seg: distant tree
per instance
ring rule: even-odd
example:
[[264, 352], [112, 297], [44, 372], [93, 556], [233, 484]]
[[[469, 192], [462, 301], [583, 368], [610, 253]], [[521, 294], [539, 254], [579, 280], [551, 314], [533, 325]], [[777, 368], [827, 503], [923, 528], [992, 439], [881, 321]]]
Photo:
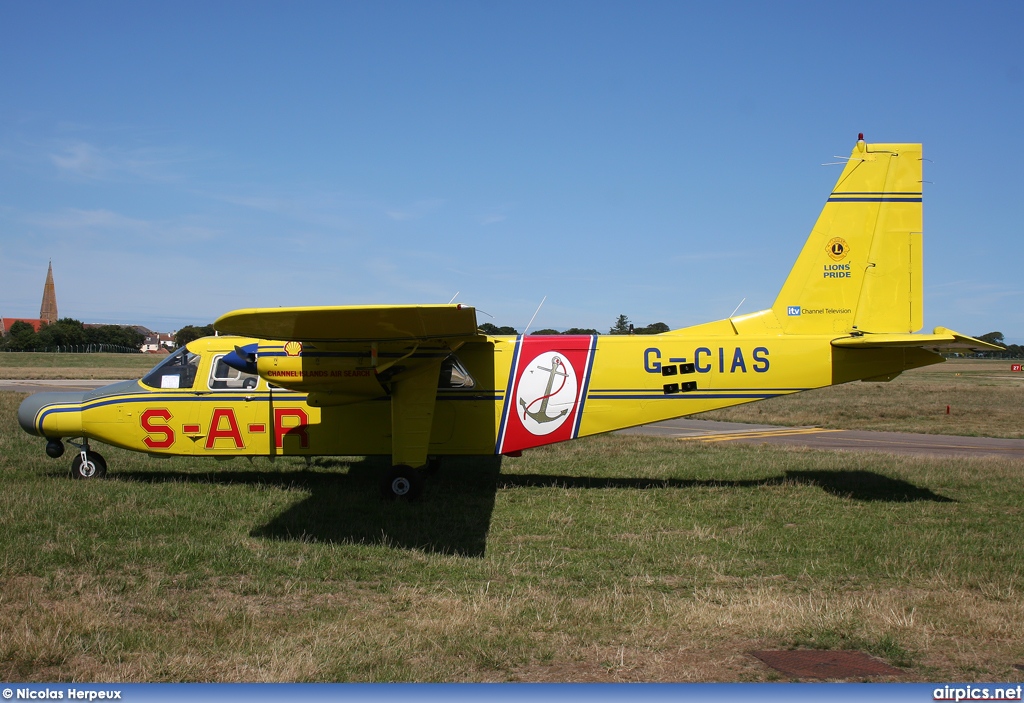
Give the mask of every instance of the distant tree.
[[530, 335], [560, 335], [561, 333], [554, 329], [548, 328], [546, 329], [538, 330], [534, 332], [530, 333]]
[[129, 326], [115, 325], [104, 325], [97, 327], [91, 327], [85, 330], [87, 344], [100, 344], [140, 350], [146, 336]]
[[670, 327], [666, 323], [660, 322], [656, 322], [646, 327], [634, 329], [634, 333], [643, 335], [658, 334], [669, 331]]
[[175, 334], [174, 339], [176, 347], [180, 348], [197, 339], [207, 336], [212, 336], [216, 333], [212, 324], [209, 324], [201, 327], [192, 325], [188, 325], [178, 330]]
[[994, 344], [1005, 346], [1003, 333], [996, 331], [994, 331], [978, 336], [977, 339]]
[[72, 318], [60, 318], [55, 322], [41, 328], [38, 337], [39, 348], [46, 349], [76, 345], [82, 345], [86, 343], [86, 335], [82, 322]]
[[20, 321], [16, 321], [7, 331], [5, 336], [0, 341], [0, 348], [9, 351], [31, 351], [36, 349], [39, 345], [38, 336], [31, 324]]
[[577, 328], [573, 327], [566, 330], [563, 334], [568, 335], [598, 335], [599, 333], [596, 329], [588, 328]]
[[[976, 338], [1005, 348], [1003, 332], [994, 331], [982, 335], [978, 335]], [[986, 350], [975, 353], [976, 358], [1008, 358], [1005, 351]]]
[[506, 326], [498, 327], [491, 323], [483, 323], [478, 326], [479, 329], [485, 333], [491, 335], [519, 335], [518, 331], [514, 327]]
[[609, 334], [614, 335], [621, 335], [630, 334], [630, 330], [631, 324], [629, 319], [625, 314], [620, 314], [615, 324], [609, 329]]

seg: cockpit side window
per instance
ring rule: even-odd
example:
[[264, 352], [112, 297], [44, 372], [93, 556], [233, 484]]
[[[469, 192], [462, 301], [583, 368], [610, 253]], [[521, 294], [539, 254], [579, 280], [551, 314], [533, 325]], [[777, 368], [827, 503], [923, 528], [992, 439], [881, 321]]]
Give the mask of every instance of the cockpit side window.
[[145, 385], [154, 388], [163, 389], [192, 388], [197, 374], [200, 356], [183, 347], [158, 365], [144, 377], [141, 382]]
[[213, 390], [256, 389], [259, 379], [258, 375], [244, 372], [229, 366], [223, 361], [223, 354], [214, 358], [211, 369], [208, 387]]
[[447, 357], [442, 363], [439, 378], [438, 389], [471, 389], [475, 387], [475, 381], [469, 372], [457, 357], [453, 354]]

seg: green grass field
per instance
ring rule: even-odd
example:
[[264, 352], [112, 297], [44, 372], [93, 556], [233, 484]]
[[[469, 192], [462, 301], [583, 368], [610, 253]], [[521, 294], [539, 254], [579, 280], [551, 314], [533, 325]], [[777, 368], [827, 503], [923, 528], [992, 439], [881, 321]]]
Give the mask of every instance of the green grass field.
[[161, 460], [102, 447], [112, 472], [107, 480], [75, 482], [65, 477], [70, 458], [48, 459], [41, 440], [22, 433], [13, 419], [21, 394], [0, 393], [0, 678], [5, 680], [212, 681], [758, 681], [778, 678], [745, 652], [790, 647], [862, 649], [906, 670], [908, 680], [1021, 680], [1024, 658], [1023, 462], [994, 459], [950, 460], [687, 443], [657, 438], [606, 436], [528, 452], [517, 460], [463, 459], [447, 463], [417, 504], [382, 503], [375, 492], [380, 460], [257, 461]]
[[140, 377], [166, 356], [147, 354], [122, 354], [102, 353], [82, 354], [27, 352], [0, 353], [0, 379], [103, 379], [120, 380]]

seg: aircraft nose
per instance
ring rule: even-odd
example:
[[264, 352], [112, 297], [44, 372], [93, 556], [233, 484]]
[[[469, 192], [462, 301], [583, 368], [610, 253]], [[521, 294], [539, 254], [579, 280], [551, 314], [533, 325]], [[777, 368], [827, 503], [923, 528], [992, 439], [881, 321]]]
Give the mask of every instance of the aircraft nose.
[[85, 394], [84, 392], [46, 392], [30, 395], [20, 404], [18, 412], [18, 421], [23, 430], [30, 434], [52, 438], [81, 436], [82, 431], [81, 410]]

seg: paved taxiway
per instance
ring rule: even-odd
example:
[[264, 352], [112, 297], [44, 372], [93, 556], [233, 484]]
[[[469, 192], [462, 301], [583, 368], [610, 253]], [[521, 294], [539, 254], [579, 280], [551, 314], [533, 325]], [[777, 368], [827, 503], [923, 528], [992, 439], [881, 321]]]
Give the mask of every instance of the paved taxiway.
[[0, 379], [0, 391], [10, 391], [28, 393], [56, 391], [86, 391], [119, 382], [116, 380], [70, 379], [35, 380], [29, 379]]
[[[710, 421], [682, 418], [623, 430], [618, 433], [648, 435], [673, 438], [683, 441], [699, 441], [717, 443], [765, 444], [799, 446], [817, 449], [852, 451], [869, 451], [904, 454], [951, 456], [995, 456], [1024, 459], [1024, 440], [869, 431], [834, 430], [811, 427], [787, 427]], [[89, 390], [117, 382], [113, 380], [0, 380], [0, 391], [12, 391], [30, 393], [50, 391]]]

